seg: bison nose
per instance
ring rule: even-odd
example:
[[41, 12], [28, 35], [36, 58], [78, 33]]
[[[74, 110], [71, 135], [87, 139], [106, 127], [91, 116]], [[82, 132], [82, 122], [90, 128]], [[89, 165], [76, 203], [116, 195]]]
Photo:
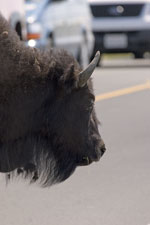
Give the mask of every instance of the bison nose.
[[93, 161], [99, 161], [101, 157], [102, 157], [106, 150], [105, 144], [104, 144], [103, 140], [101, 140], [100, 145], [95, 158]]
[[101, 157], [102, 157], [106, 150], [105, 144], [104, 143], [102, 139], [100, 150], [101, 152]]
[[89, 157], [84, 157], [83, 159], [84, 165], [88, 165], [92, 163], [93, 162], [98, 162], [105, 152], [106, 150], [105, 144], [104, 143], [102, 139], [101, 141], [98, 149], [91, 154], [90, 153]]
[[103, 155], [106, 150], [105, 145], [102, 139], [99, 144], [99, 147], [95, 150], [97, 151], [94, 151], [86, 156], [79, 158], [77, 161], [78, 166], [85, 166], [91, 164], [92, 162], [96, 162], [100, 160], [100, 159]]

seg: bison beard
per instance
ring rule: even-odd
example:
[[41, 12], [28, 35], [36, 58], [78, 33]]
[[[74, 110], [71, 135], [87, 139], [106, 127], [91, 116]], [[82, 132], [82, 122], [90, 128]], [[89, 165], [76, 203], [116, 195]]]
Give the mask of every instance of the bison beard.
[[[38, 181], [43, 186], [49, 186], [55, 183], [63, 181], [69, 177], [73, 172], [77, 166], [77, 162], [74, 156], [66, 152], [65, 153], [61, 151], [61, 147], [63, 150], [63, 146], [58, 146], [58, 149], [55, 145], [55, 150], [53, 153], [50, 142], [40, 138], [28, 136], [26, 140], [19, 140], [14, 143], [10, 150], [6, 149], [7, 147], [2, 149], [1, 159], [3, 159], [3, 162], [1, 162], [1, 166], [0, 170], [3, 172], [14, 169], [17, 167], [17, 169], [7, 174], [6, 178], [10, 179], [17, 175], [23, 178], [29, 178], [30, 182]], [[7, 163], [4, 160], [8, 160]], [[17, 154], [20, 153], [22, 154]]]
[[17, 35], [9, 26], [6, 20], [0, 14], [0, 172], [6, 173], [8, 178], [18, 175], [24, 178], [29, 178], [31, 182], [39, 181], [44, 186], [48, 186], [55, 183], [63, 181], [69, 177], [74, 171], [77, 166], [90, 164], [93, 161], [98, 161], [105, 151], [105, 147], [98, 130], [98, 122], [94, 110], [94, 98], [92, 84], [90, 77], [99, 59], [99, 52], [89, 66], [83, 72], [73, 57], [63, 50], [54, 50], [52, 49], [47, 52], [42, 52], [36, 49], [27, 47], [20, 41]]

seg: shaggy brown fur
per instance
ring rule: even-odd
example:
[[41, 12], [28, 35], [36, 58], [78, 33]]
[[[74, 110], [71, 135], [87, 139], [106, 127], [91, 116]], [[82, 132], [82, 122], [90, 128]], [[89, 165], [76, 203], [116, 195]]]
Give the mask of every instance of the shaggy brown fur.
[[62, 181], [69, 177], [78, 165], [88, 164], [93, 161], [98, 160], [105, 150], [104, 144], [99, 134], [97, 121], [93, 106], [94, 98], [91, 81], [82, 88], [78, 88], [79, 73], [81, 69], [75, 59], [63, 50], [51, 50], [43, 53], [36, 49], [27, 47], [19, 39], [17, 35], [9, 26], [6, 20], [0, 15], [0, 172], [11, 172], [17, 169], [17, 174], [25, 173], [25, 177], [30, 176], [32, 182], [40, 177], [43, 185], [50, 185], [54, 183]]

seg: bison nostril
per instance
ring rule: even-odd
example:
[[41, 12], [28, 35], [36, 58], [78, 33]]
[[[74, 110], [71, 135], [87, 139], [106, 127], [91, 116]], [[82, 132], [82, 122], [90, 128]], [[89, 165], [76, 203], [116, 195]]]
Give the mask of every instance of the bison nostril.
[[103, 156], [104, 152], [105, 154], [106, 148], [104, 144], [101, 148], [101, 156]]

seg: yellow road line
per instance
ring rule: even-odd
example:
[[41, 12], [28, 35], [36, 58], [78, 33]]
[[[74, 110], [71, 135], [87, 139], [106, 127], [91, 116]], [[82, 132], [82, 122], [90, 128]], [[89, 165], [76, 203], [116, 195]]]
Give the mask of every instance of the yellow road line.
[[96, 96], [96, 103], [97, 101], [101, 101], [103, 100], [112, 98], [117, 97], [124, 95], [125, 95], [141, 91], [148, 89], [150, 89], [150, 81], [147, 81], [146, 83], [139, 85], [134, 86], [127, 88], [121, 89], [114, 91], [102, 94]]

